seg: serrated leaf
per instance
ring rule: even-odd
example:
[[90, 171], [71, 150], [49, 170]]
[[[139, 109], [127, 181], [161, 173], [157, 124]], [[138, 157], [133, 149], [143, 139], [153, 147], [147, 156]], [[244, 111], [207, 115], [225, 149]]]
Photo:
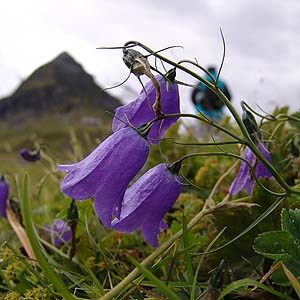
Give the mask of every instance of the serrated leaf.
[[300, 209], [296, 209], [292, 210], [283, 209], [281, 213], [281, 224], [282, 230], [283, 230], [289, 233], [298, 244], [300, 241]]
[[284, 231], [272, 231], [270, 232], [266, 232], [259, 235], [254, 241], [254, 250], [258, 253], [263, 255], [266, 257], [276, 260], [280, 259], [284, 254], [295, 253], [295, 245], [293, 240], [291, 236], [288, 232]]

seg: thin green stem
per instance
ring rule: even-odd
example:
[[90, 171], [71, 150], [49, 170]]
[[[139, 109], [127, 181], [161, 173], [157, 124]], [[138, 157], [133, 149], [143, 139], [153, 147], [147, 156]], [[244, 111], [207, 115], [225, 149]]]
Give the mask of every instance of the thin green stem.
[[199, 152], [194, 153], [191, 153], [184, 156], [178, 160], [176, 161], [181, 162], [184, 160], [192, 157], [203, 156], [224, 156], [233, 157], [243, 161], [248, 164], [251, 174], [252, 174], [256, 181], [260, 186], [261, 187], [269, 193], [275, 196], [282, 197], [286, 196], [288, 194], [285, 192], [281, 193], [272, 191], [266, 188], [258, 179], [255, 174], [253, 166], [249, 163], [249, 161], [242, 157], [238, 155], [233, 153], [221, 152]]
[[180, 300], [180, 297], [172, 290], [168, 287], [159, 279], [151, 272], [146, 268], [134, 259], [133, 257], [129, 256], [128, 255], [128, 260], [143, 273], [143, 275], [149, 279], [161, 292], [171, 300], [171, 299], [176, 300]]
[[172, 139], [174, 138], [164, 138], [160, 140], [162, 140], [173, 144], [187, 146], [219, 146], [230, 145], [234, 145], [241, 144], [241, 142], [236, 141], [218, 142], [213, 142], [201, 143], [203, 142], [195, 143], [178, 142], [174, 140]]
[[[294, 188], [289, 186], [279, 173], [267, 159], [263, 155], [259, 150], [256, 144], [252, 141], [251, 137], [248, 132], [246, 127], [243, 122], [238, 113], [230, 101], [218, 87], [218, 86], [210, 82], [191, 70], [157, 53], [148, 47], [139, 42], [135, 41], [129, 41], [123, 46], [133, 46], [131, 45], [139, 46], [163, 61], [185, 72], [206, 85], [210, 89], [215, 92], [227, 107], [238, 125], [242, 133], [246, 140], [247, 145], [252, 151], [256, 156], [266, 167], [272, 174], [277, 181], [287, 192], [296, 194], [300, 194], [300, 189]], [[188, 60], [184, 61], [187, 62]]]
[[[205, 256], [203, 254], [200, 259], [197, 266], [194, 277], [192, 285], [191, 294], [190, 300], [195, 300], [195, 296], [197, 280], [199, 272], [204, 260]], [[226, 229], [226, 227], [224, 227], [210, 243], [207, 247], [206, 250], [206, 252], [210, 251], [211, 248], [221, 236], [224, 232]]]
[[204, 122], [216, 128], [230, 136], [235, 139], [241, 143], [244, 143], [243, 139], [233, 133], [227, 129], [209, 119], [204, 116], [201, 115], [199, 116], [193, 114], [185, 113], [176, 113], [172, 114], [165, 114], [161, 116], [150, 121], [149, 123], [157, 121], [165, 118], [178, 117], [182, 118], [183, 117], [196, 119]]
[[[127, 275], [123, 280], [107, 293], [102, 297], [97, 300], [110, 300], [119, 295], [125, 290], [126, 290], [133, 280], [137, 278], [137, 276], [141, 274], [141, 271], [136, 267], [132, 272]], [[158, 248], [147, 257], [141, 264], [143, 267], [147, 267], [149, 265], [158, 257], [162, 254], [178, 239], [183, 235], [183, 230], [181, 229], [165, 242]], [[212, 212], [214, 209], [208, 209], [204, 207], [187, 225], [187, 229], [189, 230], [195, 226], [204, 216]]]
[[268, 216], [277, 208], [278, 208], [285, 199], [285, 197], [280, 197], [279, 199], [274, 202], [252, 223], [244, 230], [239, 234], [235, 237], [221, 246], [217, 248], [210, 251], [196, 254], [194, 254], [194, 256], [198, 256], [211, 254], [221, 250], [229, 245], [233, 243], [239, 239], [250, 231], [258, 224], [262, 221]]

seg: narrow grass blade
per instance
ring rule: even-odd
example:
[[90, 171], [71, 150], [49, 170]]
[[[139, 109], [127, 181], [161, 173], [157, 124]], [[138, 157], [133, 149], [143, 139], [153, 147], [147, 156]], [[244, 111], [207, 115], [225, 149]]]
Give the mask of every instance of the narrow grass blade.
[[163, 294], [168, 297], [168, 299], [175, 300], [179, 300], [182, 299], [169, 288], [160, 280], [151, 272], [146, 268], [143, 266], [133, 258], [130, 256], [128, 256], [129, 261], [143, 273], [145, 277], [147, 277]]

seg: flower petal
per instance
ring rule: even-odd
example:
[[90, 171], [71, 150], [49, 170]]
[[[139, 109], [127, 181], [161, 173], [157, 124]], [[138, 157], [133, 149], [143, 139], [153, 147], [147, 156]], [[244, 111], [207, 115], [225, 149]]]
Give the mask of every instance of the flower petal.
[[87, 199], [94, 196], [99, 189], [102, 191], [107, 184], [117, 191], [120, 185], [128, 185], [133, 178], [142, 167], [147, 159], [149, 151], [149, 144], [137, 131], [129, 127], [127, 127], [111, 135], [104, 141], [88, 156], [83, 160], [75, 164], [58, 166], [58, 168], [68, 173], [61, 184], [61, 188], [63, 192], [72, 198], [79, 200]]
[[104, 162], [102, 164], [101, 176], [97, 176], [98, 182], [97, 190], [94, 201], [95, 210], [100, 219], [106, 226], [110, 226], [112, 218], [112, 214], [119, 218], [121, 205], [125, 192], [129, 184], [146, 162], [150, 149], [149, 143], [134, 130], [131, 128], [125, 128], [115, 133], [123, 132], [123, 139], [120, 144], [115, 146], [113, 150], [116, 155], [112, 155]]
[[7, 203], [8, 199], [9, 191], [9, 186], [7, 182], [3, 180], [0, 179], [0, 216], [4, 218], [6, 218], [7, 217], [6, 212]]
[[[247, 163], [243, 161], [242, 160], [241, 165], [238, 174], [232, 183], [229, 189], [229, 194], [234, 195], [235, 195], [244, 189], [251, 179], [250, 169]], [[246, 160], [248, 160], [250, 164], [252, 164], [255, 156], [249, 147], [246, 147], [244, 151], [243, 156]], [[248, 185], [248, 189], [250, 188]]]
[[[246, 162], [242, 161], [239, 172], [237, 176], [232, 183], [229, 189], [229, 193], [232, 195], [235, 195], [245, 188], [248, 194], [252, 194], [253, 188], [254, 188], [255, 180], [251, 175], [249, 166]], [[249, 162], [255, 169], [255, 174], [257, 178], [263, 177], [264, 178], [270, 178], [273, 176], [268, 169], [264, 166], [260, 160], [257, 161], [257, 165], [255, 167], [255, 156], [249, 147], [246, 147], [243, 154], [244, 158], [249, 161]], [[271, 158], [270, 153], [267, 148], [266, 145], [261, 142], [258, 145], [258, 147], [263, 156], [271, 163]]]
[[[118, 107], [115, 112], [115, 117], [112, 126], [113, 131], [117, 131], [129, 125], [128, 123], [136, 127], [140, 126], [147, 123], [155, 118], [155, 113], [153, 107], [156, 97], [156, 91], [152, 81], [146, 82], [145, 90], [143, 89], [137, 99], [126, 105]], [[161, 89], [161, 94], [162, 110], [164, 114], [180, 113], [180, 107], [178, 87], [176, 83], [171, 83], [166, 81], [163, 76], [159, 75], [155, 77], [159, 82]], [[149, 141], [153, 144], [157, 144], [164, 135], [168, 128], [178, 120], [178, 117], [171, 117], [155, 122], [152, 127], [148, 135]]]
[[[259, 161], [257, 165], [256, 171], [256, 175], [259, 179], [259, 177], [266, 178], [271, 178], [272, 176], [272, 175], [268, 169], [263, 165], [261, 161]], [[271, 163], [272, 161], [270, 153], [266, 146], [262, 143], [259, 143], [258, 147], [260, 151], [267, 160]]]
[[112, 228], [122, 232], [131, 232], [141, 228], [145, 240], [155, 247], [158, 246], [157, 236], [160, 231], [160, 226], [165, 227], [162, 221], [163, 217], [172, 206], [178, 197], [182, 188], [180, 175], [175, 175], [170, 172], [165, 164], [160, 164], [147, 172], [126, 191], [121, 209], [120, 219], [113, 220], [112, 224]]
[[54, 238], [54, 244], [56, 247], [60, 247], [62, 244], [70, 241], [72, 236], [71, 229], [64, 220], [60, 219], [59, 219], [52, 225], [47, 225], [45, 229], [45, 231], [50, 238], [52, 234]]

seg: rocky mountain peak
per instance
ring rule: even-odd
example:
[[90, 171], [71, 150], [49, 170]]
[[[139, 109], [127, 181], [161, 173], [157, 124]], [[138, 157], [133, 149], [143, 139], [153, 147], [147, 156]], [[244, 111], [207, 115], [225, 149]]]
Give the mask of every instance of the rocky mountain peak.
[[57, 111], [62, 112], [86, 106], [91, 106], [100, 111], [108, 110], [113, 111], [114, 108], [121, 104], [118, 100], [102, 90], [95, 82], [92, 76], [86, 72], [82, 66], [70, 55], [66, 52], [61, 52], [56, 58], [35, 70], [27, 79], [23, 81], [16, 91], [10, 96], [0, 101], [0, 115], [1, 119], [5, 119], [12, 115], [26, 111], [31, 110], [39, 115], [51, 111]]

